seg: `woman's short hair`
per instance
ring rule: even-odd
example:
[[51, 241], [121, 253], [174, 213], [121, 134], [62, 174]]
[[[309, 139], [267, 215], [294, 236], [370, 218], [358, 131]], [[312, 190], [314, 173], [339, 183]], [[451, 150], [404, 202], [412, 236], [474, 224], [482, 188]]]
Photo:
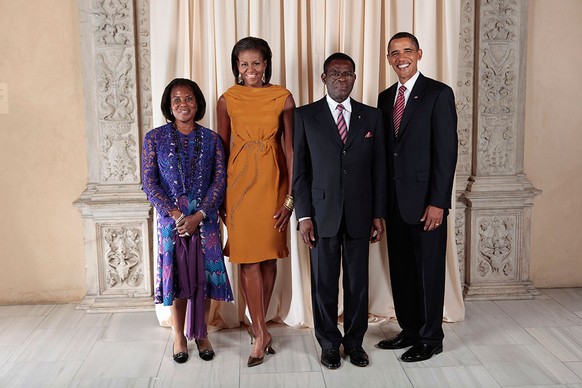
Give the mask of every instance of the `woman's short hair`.
[[272, 52], [267, 42], [260, 38], [250, 36], [240, 40], [234, 45], [231, 56], [231, 61], [232, 71], [235, 79], [235, 83], [239, 83], [238, 56], [242, 51], [253, 50], [258, 50], [263, 58], [266, 62], [266, 69], [264, 75], [265, 78], [264, 83], [266, 84], [270, 82], [272, 71], [272, 65], [271, 60], [272, 56]]
[[206, 102], [203, 93], [197, 84], [193, 80], [182, 78], [175, 78], [167, 85], [163, 93], [161, 101], [161, 111], [168, 122], [175, 122], [176, 119], [172, 113], [171, 104], [171, 94], [174, 87], [179, 86], [185, 86], [191, 89], [196, 101], [197, 109], [195, 114], [194, 121], [199, 121], [205, 116]]

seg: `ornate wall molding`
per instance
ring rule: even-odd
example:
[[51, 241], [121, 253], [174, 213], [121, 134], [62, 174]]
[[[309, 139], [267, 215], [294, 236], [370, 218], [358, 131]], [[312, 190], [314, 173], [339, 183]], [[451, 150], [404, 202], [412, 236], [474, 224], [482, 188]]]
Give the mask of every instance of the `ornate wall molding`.
[[[475, 126], [472, 131], [473, 141], [471, 173], [464, 191], [458, 201], [466, 207], [465, 242], [458, 231], [458, 244], [465, 244], [465, 299], [489, 299], [530, 298], [539, 294], [529, 279], [529, 256], [531, 229], [531, 209], [534, 197], [542, 192], [533, 187], [523, 173], [524, 112], [525, 100], [517, 96], [525, 96], [525, 87], [527, 28], [527, 2], [512, 0], [475, 0], [475, 27], [473, 113]], [[461, 174], [467, 171], [461, 166]]]
[[123, 309], [153, 309], [153, 287], [151, 243], [151, 207], [141, 189], [140, 166], [140, 150], [142, 137], [151, 127], [151, 113], [149, 19], [149, 0], [79, 0], [81, 27], [81, 47], [83, 55], [84, 86], [88, 159], [88, 181], [86, 189], [75, 203], [81, 210], [84, 223], [85, 243], [85, 258], [87, 262], [87, 295], [79, 307], [92, 311], [115, 311]]

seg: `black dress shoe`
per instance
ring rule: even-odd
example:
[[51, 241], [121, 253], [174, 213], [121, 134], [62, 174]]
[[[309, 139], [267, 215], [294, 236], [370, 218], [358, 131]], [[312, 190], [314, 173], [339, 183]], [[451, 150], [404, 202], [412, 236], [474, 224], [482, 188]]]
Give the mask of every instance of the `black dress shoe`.
[[214, 353], [213, 349], [205, 349], [201, 350], [199, 344], [198, 340], [195, 340], [195, 342], [198, 348], [199, 356], [202, 360], [207, 361], [211, 361], [215, 356], [215, 351]]
[[181, 364], [186, 362], [188, 360], [189, 356], [188, 352], [180, 352], [178, 353], [173, 353], [173, 360], [177, 363]]
[[350, 360], [350, 362], [355, 365], [360, 367], [364, 367], [369, 365], [369, 359], [368, 355], [364, 350], [362, 347], [354, 347], [356, 348], [346, 349], [345, 351], [347, 355], [348, 353]]
[[338, 350], [333, 349], [329, 349], [327, 350], [322, 350], [321, 360], [321, 364], [325, 366], [326, 368], [331, 369], [336, 369], [340, 367], [341, 363], [341, 358]]
[[442, 346], [433, 346], [426, 344], [416, 344], [402, 355], [401, 359], [406, 362], [415, 362], [427, 360], [431, 358], [434, 355], [441, 353], [443, 349]]
[[400, 349], [408, 347], [416, 344], [417, 340], [404, 336], [401, 331], [397, 336], [392, 338], [385, 340], [380, 341], [377, 345], [378, 348], [385, 349]]

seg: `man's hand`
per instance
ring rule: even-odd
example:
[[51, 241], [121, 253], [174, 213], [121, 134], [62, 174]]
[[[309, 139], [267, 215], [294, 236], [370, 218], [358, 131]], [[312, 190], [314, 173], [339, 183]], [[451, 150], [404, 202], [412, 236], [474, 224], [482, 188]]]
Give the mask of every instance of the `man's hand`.
[[444, 212], [442, 208], [436, 207], [437, 206], [428, 205], [420, 221], [424, 223], [424, 231], [431, 231], [439, 227], [442, 223], [443, 216]]
[[370, 242], [373, 243], [380, 241], [384, 233], [383, 220], [380, 218], [374, 218], [372, 221], [371, 233], [370, 238]]
[[314, 229], [313, 223], [311, 219], [306, 219], [299, 222], [299, 228], [300, 234], [305, 244], [306, 243], [310, 249], [313, 248], [313, 242], [315, 242], [315, 238]]

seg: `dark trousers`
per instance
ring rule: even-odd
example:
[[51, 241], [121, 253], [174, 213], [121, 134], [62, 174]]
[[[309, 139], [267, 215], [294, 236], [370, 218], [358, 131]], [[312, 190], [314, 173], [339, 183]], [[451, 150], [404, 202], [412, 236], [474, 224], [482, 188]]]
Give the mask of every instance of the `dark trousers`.
[[[322, 349], [339, 349], [340, 343], [346, 348], [360, 347], [368, 325], [368, 298], [369, 238], [353, 238], [348, 235], [344, 221], [335, 236], [327, 238], [318, 238], [315, 246], [311, 251], [311, 285], [312, 305], [315, 330], [315, 335]], [[338, 301], [340, 266], [343, 271], [344, 325], [344, 338], [337, 327], [338, 317]]]
[[423, 224], [410, 225], [404, 222], [395, 203], [394, 208], [390, 210], [387, 226], [387, 236], [391, 283], [397, 320], [405, 336], [433, 346], [440, 346], [444, 337], [442, 322], [444, 303], [447, 228], [446, 211], [442, 224], [434, 231], [423, 231]]

